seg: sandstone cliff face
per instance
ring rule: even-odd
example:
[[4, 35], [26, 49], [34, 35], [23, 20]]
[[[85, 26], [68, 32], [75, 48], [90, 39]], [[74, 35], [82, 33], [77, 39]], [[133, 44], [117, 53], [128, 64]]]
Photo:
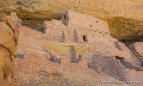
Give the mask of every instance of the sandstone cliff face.
[[[16, 46], [18, 41], [18, 36], [19, 32], [17, 28], [17, 27], [14, 26], [12, 19], [13, 18], [14, 18], [16, 23], [16, 19], [13, 17], [8, 16], [0, 14], [0, 41], [1, 39], [0, 44], [0, 84], [1, 82], [0, 86], [13, 86], [14, 84], [14, 79], [13, 81], [14, 75], [14, 62], [17, 54], [16, 50]], [[13, 15], [15, 15], [17, 17], [14, 12]]]
[[143, 10], [142, 12], [143, 5], [142, 0], [124, 0], [126, 1], [120, 0], [73, 0], [49, 0], [1, 0], [0, 8], [0, 12], [3, 12], [8, 13], [12, 11], [16, 11], [21, 18], [26, 19], [32, 18], [33, 19], [51, 19], [55, 18], [57, 19], [67, 10], [73, 10], [82, 13], [93, 15], [93, 16], [107, 20], [109, 23], [112, 36], [117, 38], [120, 40], [134, 40], [137, 36], [139, 40], [143, 33], [141, 32], [142, 28], [139, 28], [143, 26], [142, 22], [143, 18], [142, 16], [143, 14]]
[[13, 11], [17, 11], [18, 13], [21, 17], [32, 18], [53, 18], [57, 17], [59, 18], [61, 14], [63, 14], [65, 11], [70, 9], [76, 11], [83, 13], [90, 14], [100, 18], [107, 18], [116, 16], [120, 17], [121, 16], [127, 18], [137, 19], [138, 20], [143, 19], [142, 14], [143, 16], [142, 8], [143, 8], [142, 4], [143, 6], [142, 0], [128, 0], [124, 1], [118, 0], [82, 0], [53, 0], [55, 1], [51, 0], [1, 0], [2, 4], [0, 5], [1, 11], [9, 12]]

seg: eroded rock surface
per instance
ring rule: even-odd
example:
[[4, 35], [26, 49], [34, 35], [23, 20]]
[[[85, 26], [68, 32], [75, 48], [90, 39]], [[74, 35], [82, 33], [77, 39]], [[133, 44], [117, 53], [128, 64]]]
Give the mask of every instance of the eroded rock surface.
[[72, 10], [83, 13], [90, 14], [99, 18], [103, 18], [114, 17], [119, 17], [121, 16], [126, 18], [139, 19], [137, 20], [143, 19], [142, 14], [143, 16], [142, 8], [142, 4], [143, 6], [142, 0], [128, 0], [124, 1], [118, 0], [82, 0], [73, 0], [75, 1], [69, 0], [64, 0], [66, 1], [58, 0], [53, 1], [51, 0], [29, 0], [5, 0], [7, 1], [1, 0], [0, 10], [3, 12], [6, 12], [17, 11], [19, 15], [20, 16], [24, 18], [50, 18], [48, 19], [55, 18], [60, 18], [61, 15], [67, 10]]
[[[19, 34], [18, 30], [14, 25], [10, 17], [11, 16], [7, 16], [4, 14], [0, 14], [0, 72], [1, 86], [3, 85], [4, 86], [13, 86], [14, 84], [14, 69], [15, 71], [14, 66], [14, 62], [17, 55], [16, 48], [17, 43], [18, 45], [18, 34]], [[10, 83], [10, 85], [7, 84]], [[16, 14], [15, 15], [16, 17]], [[5, 80], [7, 81], [4, 81]]]
[[131, 45], [131, 47], [133, 47], [142, 57], [143, 55], [142, 51], [143, 43], [142, 42], [137, 42]]

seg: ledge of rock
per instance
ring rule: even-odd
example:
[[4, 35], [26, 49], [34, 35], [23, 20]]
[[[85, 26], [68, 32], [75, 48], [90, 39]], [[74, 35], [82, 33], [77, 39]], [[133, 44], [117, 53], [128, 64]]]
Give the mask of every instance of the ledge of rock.
[[20, 16], [24, 18], [50, 18], [48, 19], [55, 18], [60, 18], [60, 17], [65, 11], [70, 9], [71, 10], [77, 11], [81, 13], [84, 13], [89, 14], [95, 16], [99, 18], [103, 18], [118, 17], [116, 16], [120, 17], [121, 16], [125, 18], [131, 18], [137, 20], [143, 19], [142, 14], [143, 16], [142, 7], [142, 0], [128, 0], [124, 1], [118, 0], [81, 0], [61, 0], [24, 0], [1, 0], [0, 11], [7, 12], [16, 11], [19, 15]]
[[143, 5], [142, 0], [127, 0], [125, 1], [119, 0], [77, 0], [54, 0], [55, 1], [51, 0], [1, 0], [0, 8], [0, 12], [9, 13], [13, 11], [15, 11], [17, 12], [19, 17], [23, 19], [40, 19], [38, 20], [44, 19], [42, 20], [51, 19], [59, 19], [64, 12], [68, 10], [73, 10], [77, 12], [83, 13], [94, 16], [98, 18], [104, 19], [107, 21], [108, 21], [111, 33], [111, 35], [119, 40], [140, 40], [143, 34], [141, 31], [142, 29], [143, 11], [142, 12]]

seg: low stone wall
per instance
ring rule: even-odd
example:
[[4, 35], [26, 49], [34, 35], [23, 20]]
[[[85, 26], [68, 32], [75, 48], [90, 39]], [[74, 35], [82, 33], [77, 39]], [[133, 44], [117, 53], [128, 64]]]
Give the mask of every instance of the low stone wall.
[[[51, 61], [45, 57], [44, 56], [29, 54], [25, 54], [21, 55], [18, 55], [17, 59], [16, 57], [15, 66], [16, 64], [15, 69], [16, 73], [15, 74], [15, 85], [17, 86], [21, 86], [26, 85], [31, 86], [28, 84], [36, 84], [41, 83], [46, 81], [42, 81], [46, 79], [49, 80], [52, 78], [52, 81], [54, 77], [57, 78], [62, 77], [62, 72], [61, 74], [59, 68], [57, 68], [55, 64], [59, 64], [58, 63], [62, 65], [70, 65], [75, 64], [77, 66], [84, 68], [88, 68], [87, 63], [87, 61], [85, 60], [80, 61], [77, 63], [71, 63], [69, 59], [65, 58], [56, 58], [56, 55], [52, 61]], [[52, 55], [50, 56], [55, 56], [53, 55]], [[54, 62], [56, 63], [53, 63]]]
[[16, 64], [15, 69], [16, 69], [15, 78], [15, 84], [19, 86], [19, 85], [23, 85], [32, 83], [36, 83], [43, 82], [40, 80], [42, 80], [44, 76], [49, 75], [56, 73], [56, 69], [54, 65], [51, 63], [53, 62], [51, 62], [44, 57], [39, 56], [30, 54], [25, 54], [27, 55], [24, 55], [22, 59], [20, 56], [17, 58], [16, 59], [15, 66]]
[[[120, 60], [110, 56], [102, 56], [96, 55], [94, 56], [93, 57], [93, 62], [90, 64], [89, 65], [90, 69], [91, 68], [99, 73], [104, 73], [104, 72], [117, 78], [122, 81], [126, 81], [129, 84], [134, 84], [136, 86], [141, 86], [143, 85], [142, 81], [143, 83], [142, 75], [143, 77], [143, 69], [139, 67], [134, 65], [133, 67], [133, 64], [127, 61], [121, 60], [120, 62]], [[130, 65], [132, 66], [127, 66]], [[125, 64], [122, 64], [123, 63]]]

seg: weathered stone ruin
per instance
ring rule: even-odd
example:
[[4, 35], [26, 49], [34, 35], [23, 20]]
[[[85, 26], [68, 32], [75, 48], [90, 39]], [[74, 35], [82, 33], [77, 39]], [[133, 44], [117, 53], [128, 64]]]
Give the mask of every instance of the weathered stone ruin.
[[[109, 48], [108, 47], [111, 49], [107, 49], [108, 50], [104, 53], [111, 55], [109, 56], [116, 56], [116, 55], [121, 57], [130, 58], [130, 53], [129, 49], [123, 44], [124, 43], [118, 42], [118, 40], [112, 37], [111, 37], [107, 22], [104, 21], [94, 17], [84, 14], [77, 13], [72, 11], [68, 11], [62, 16], [61, 21], [55, 20], [49, 21], [45, 21], [43, 25], [44, 31], [44, 32], [46, 35], [46, 39], [51, 40], [49, 41], [65, 42], [69, 42], [81, 44], [90, 44], [96, 46], [101, 46], [100, 49], [102, 47], [106, 50], [105, 48]], [[104, 47], [102, 45], [107, 46], [105, 47]]]
[[[133, 54], [131, 50], [122, 43], [115, 38], [111, 37], [109, 29], [107, 22], [89, 15], [77, 13], [73, 11], [67, 11], [61, 18], [61, 20], [44, 21], [43, 25], [44, 33], [39, 32], [27, 27], [20, 24], [21, 20], [17, 17], [15, 13], [12, 13], [10, 16], [12, 20], [13, 25], [11, 28], [15, 27], [19, 29], [19, 40], [17, 48], [17, 53], [18, 53], [17, 57], [15, 61], [15, 68], [14, 85], [17, 86], [77, 86], [84, 86], [82, 85], [88, 86], [92, 86], [101, 85], [100, 83], [96, 84], [94, 82], [95, 79], [104, 79], [108, 80], [110, 79], [122, 81], [138, 81], [132, 85], [139, 86], [143, 86], [137, 82], [143, 82], [141, 78], [142, 78], [143, 74], [143, 68], [134, 62], [135, 59], [138, 60]], [[16, 34], [12, 40], [12, 36], [9, 37], [9, 41], [14, 41], [7, 45], [9, 49], [13, 49], [13, 52], [16, 48], [17, 42]], [[8, 28], [9, 34], [13, 34], [13, 30], [9, 29], [5, 23], [3, 27]], [[119, 84], [119, 86], [130, 86], [127, 82], [123, 84]], [[5, 55], [9, 56], [11, 53], [3, 48], [2, 47], [2, 51], [4, 50], [8, 53]], [[116, 86], [116, 83], [111, 85], [112, 86]], [[7, 60], [12, 64], [10, 59]], [[10, 47], [14, 45], [14, 48]], [[134, 48], [139, 52], [138, 49]], [[3, 57], [2, 59], [1, 61], [3, 61]]]
[[[45, 20], [43, 27], [44, 26], [45, 31], [43, 31], [47, 34], [47, 38], [48, 38], [55, 41], [58, 40], [64, 40], [69, 42], [84, 43], [99, 43], [104, 41], [106, 44], [110, 44], [108, 43], [111, 36], [110, 35], [110, 34], [107, 22], [104, 21], [91, 16], [78, 13], [72, 11], [68, 11], [62, 16], [61, 21], [54, 20], [46, 22]], [[109, 36], [109, 39], [106, 40], [105, 37], [108, 38]]]
[[130, 81], [130, 85], [132, 83], [137, 85], [135, 86], [139, 86], [143, 85], [141, 84], [143, 81], [141, 78], [142, 78], [143, 74], [143, 69], [142, 67], [127, 61], [123, 59], [120, 59], [108, 56], [102, 56], [97, 55], [93, 56], [93, 61], [89, 66], [94, 70], [100, 73], [100, 74], [104, 73], [104, 72], [117, 78], [120, 80], [125, 81]]

